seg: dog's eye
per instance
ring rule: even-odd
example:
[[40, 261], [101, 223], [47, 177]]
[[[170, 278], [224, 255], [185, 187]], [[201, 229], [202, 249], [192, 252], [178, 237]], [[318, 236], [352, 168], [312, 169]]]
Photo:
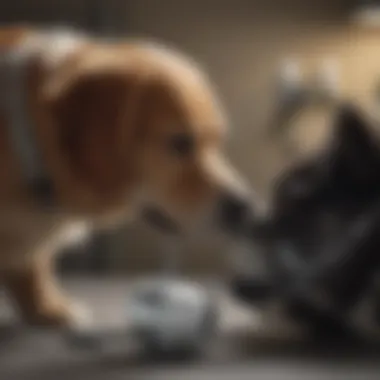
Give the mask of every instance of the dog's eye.
[[172, 153], [178, 156], [187, 156], [191, 154], [194, 148], [194, 141], [191, 136], [190, 136], [186, 134], [179, 134], [172, 137], [171, 138], [169, 144], [169, 148], [171, 152]]

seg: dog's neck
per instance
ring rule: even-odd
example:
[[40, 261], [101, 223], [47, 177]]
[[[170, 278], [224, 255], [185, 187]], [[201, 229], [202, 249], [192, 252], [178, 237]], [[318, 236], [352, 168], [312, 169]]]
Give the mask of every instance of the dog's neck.
[[7, 134], [10, 138], [11, 147], [17, 157], [25, 185], [29, 192], [42, 204], [51, 206], [53, 198], [53, 188], [50, 177], [40, 151], [37, 141], [35, 123], [30, 111], [31, 107], [29, 103], [30, 93], [30, 71], [37, 64], [45, 73], [54, 70], [77, 51], [85, 42], [85, 38], [71, 31], [58, 30], [49, 32], [25, 32], [20, 34], [18, 39], [14, 43], [0, 48], [0, 107], [6, 118]]

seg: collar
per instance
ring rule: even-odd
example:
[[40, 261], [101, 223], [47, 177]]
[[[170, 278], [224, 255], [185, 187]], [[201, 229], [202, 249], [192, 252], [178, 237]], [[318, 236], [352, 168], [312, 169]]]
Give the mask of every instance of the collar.
[[13, 149], [19, 160], [26, 189], [31, 194], [37, 202], [45, 207], [49, 207], [53, 205], [54, 201], [54, 190], [53, 183], [43, 162], [34, 132], [34, 126], [29, 114], [27, 104], [27, 82], [28, 69], [31, 59], [27, 57], [23, 57], [21, 52], [17, 48], [12, 50], [0, 53], [0, 68], [1, 72], [0, 76], [2, 85], [0, 105], [5, 111], [7, 118], [7, 126], [9, 135]]

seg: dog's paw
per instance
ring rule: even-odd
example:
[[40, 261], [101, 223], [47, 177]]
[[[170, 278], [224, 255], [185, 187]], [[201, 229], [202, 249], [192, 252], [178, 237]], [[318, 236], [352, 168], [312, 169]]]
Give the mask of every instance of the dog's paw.
[[33, 326], [42, 327], [51, 327], [66, 328], [72, 330], [78, 331], [90, 329], [93, 325], [93, 321], [92, 314], [89, 309], [76, 302], [66, 301], [56, 302], [43, 305], [36, 310], [31, 315], [27, 316], [27, 322]]
[[71, 302], [68, 312], [68, 318], [66, 326], [71, 329], [77, 331], [88, 331], [92, 329], [94, 325], [94, 320], [92, 311], [86, 306], [78, 302]]

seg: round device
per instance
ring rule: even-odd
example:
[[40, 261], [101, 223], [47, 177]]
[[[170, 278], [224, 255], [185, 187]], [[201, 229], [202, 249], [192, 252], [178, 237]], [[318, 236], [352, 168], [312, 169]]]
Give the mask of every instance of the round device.
[[202, 348], [214, 333], [217, 325], [217, 317], [216, 308], [206, 291], [199, 285], [188, 281], [172, 279], [152, 279], [137, 284], [128, 308], [132, 330], [145, 349], [150, 352], [161, 353], [195, 352]]

